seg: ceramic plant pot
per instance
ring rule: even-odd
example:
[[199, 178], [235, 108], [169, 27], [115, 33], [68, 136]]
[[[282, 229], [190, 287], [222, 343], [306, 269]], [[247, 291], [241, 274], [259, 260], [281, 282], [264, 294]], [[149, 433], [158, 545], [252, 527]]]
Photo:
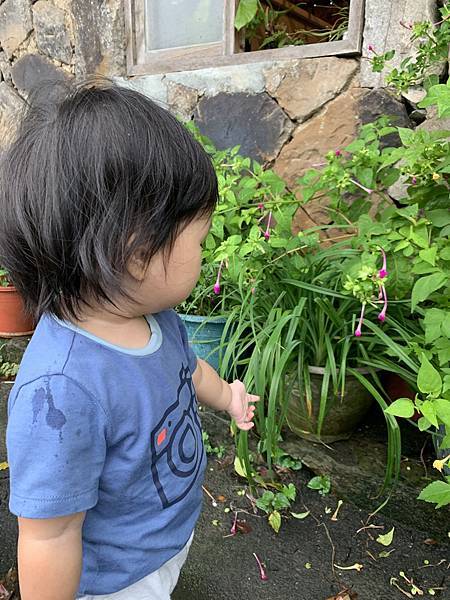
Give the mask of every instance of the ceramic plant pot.
[[33, 334], [34, 326], [33, 319], [25, 313], [23, 300], [14, 286], [0, 287], [0, 337], [13, 337]]
[[220, 355], [221, 351], [220, 347], [224, 329], [227, 319], [224, 317], [206, 317], [200, 316], [179, 314], [187, 330], [189, 342], [197, 357], [204, 359], [217, 371], [219, 371], [220, 363]]
[[328, 443], [349, 438], [370, 408], [373, 402], [373, 398], [356, 378], [350, 375], [346, 376], [346, 390], [343, 397], [339, 394], [335, 396], [331, 383], [328, 391], [327, 402], [327, 409], [320, 434], [318, 435], [318, 422], [321, 392], [324, 368], [311, 366], [309, 369], [311, 384], [312, 397], [309, 407], [305, 399], [300, 399], [298, 385], [294, 384], [288, 401], [287, 414], [287, 422], [290, 429], [301, 438]]

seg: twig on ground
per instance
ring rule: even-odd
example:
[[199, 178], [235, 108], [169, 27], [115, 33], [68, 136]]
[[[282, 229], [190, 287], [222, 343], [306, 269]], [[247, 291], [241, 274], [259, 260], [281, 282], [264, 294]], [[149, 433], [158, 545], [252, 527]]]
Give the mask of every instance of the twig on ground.
[[395, 578], [391, 578], [390, 583], [391, 585], [395, 587], [403, 594], [407, 597], [412, 599], [413, 597], [410, 593], [404, 590], [397, 584], [397, 580]]
[[211, 500], [212, 501], [212, 505], [213, 507], [217, 507], [218, 505], [216, 500], [214, 497], [207, 489], [203, 484], [202, 487], [203, 490]]
[[310, 512], [310, 514], [315, 521], [319, 527], [323, 526], [328, 539], [332, 548], [331, 565], [332, 572], [334, 577], [340, 586], [343, 587], [345, 584], [341, 581], [336, 572], [335, 568], [335, 564], [336, 549], [329, 532], [328, 528], [325, 523], [320, 521], [311, 511], [307, 506], [303, 503], [305, 510]]
[[373, 524], [368, 524], [370, 525], [366, 525], [357, 530], [356, 534], [358, 534], [362, 531], [369, 529], [384, 529], [384, 526], [377, 526]]

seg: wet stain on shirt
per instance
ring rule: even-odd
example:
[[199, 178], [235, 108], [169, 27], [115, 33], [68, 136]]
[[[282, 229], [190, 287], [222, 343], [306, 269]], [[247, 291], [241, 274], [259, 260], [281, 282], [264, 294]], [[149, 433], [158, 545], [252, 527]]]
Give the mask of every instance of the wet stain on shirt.
[[46, 396], [45, 388], [40, 388], [36, 390], [32, 399], [33, 419], [33, 424], [37, 422], [37, 418], [44, 405], [45, 400]]
[[43, 387], [36, 389], [32, 400], [33, 416], [33, 423], [37, 423], [37, 418], [44, 405], [45, 400], [48, 406], [48, 410], [46, 416], [46, 423], [51, 428], [59, 431], [60, 441], [62, 441], [62, 428], [67, 421], [63, 412], [55, 407], [53, 397], [50, 388], [49, 382], [47, 382], [45, 390]]

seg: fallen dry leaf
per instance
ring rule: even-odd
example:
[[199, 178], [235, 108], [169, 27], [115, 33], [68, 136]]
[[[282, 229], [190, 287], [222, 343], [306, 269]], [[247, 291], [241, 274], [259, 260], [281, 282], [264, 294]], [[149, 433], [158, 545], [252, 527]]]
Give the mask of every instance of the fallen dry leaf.
[[251, 526], [245, 521], [247, 520], [237, 520], [236, 525], [236, 529], [240, 532], [244, 534], [249, 534], [252, 530]]
[[226, 499], [223, 495], [219, 495], [218, 497], [217, 495], [217, 501], [218, 501], [222, 503], [223, 503], [227, 500]]
[[423, 543], [429, 545], [436, 545], [438, 544], [437, 540], [430, 538], [426, 538]]

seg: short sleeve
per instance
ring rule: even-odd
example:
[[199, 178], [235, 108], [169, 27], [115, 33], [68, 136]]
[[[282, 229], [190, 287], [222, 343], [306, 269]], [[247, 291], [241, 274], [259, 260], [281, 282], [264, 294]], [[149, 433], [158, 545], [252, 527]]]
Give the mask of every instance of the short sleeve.
[[10, 511], [18, 516], [30, 518], [49, 518], [81, 512], [93, 507], [97, 503], [100, 477], [104, 466], [106, 452], [107, 422], [106, 414], [93, 398], [78, 383], [63, 375], [50, 375], [36, 380], [21, 387], [16, 396], [10, 401], [6, 440], [10, 473]]
[[185, 326], [183, 322], [179, 316], [175, 313], [176, 315], [184, 349], [188, 359], [189, 368], [192, 374], [194, 373], [197, 367], [197, 357], [189, 343], [187, 331]]

